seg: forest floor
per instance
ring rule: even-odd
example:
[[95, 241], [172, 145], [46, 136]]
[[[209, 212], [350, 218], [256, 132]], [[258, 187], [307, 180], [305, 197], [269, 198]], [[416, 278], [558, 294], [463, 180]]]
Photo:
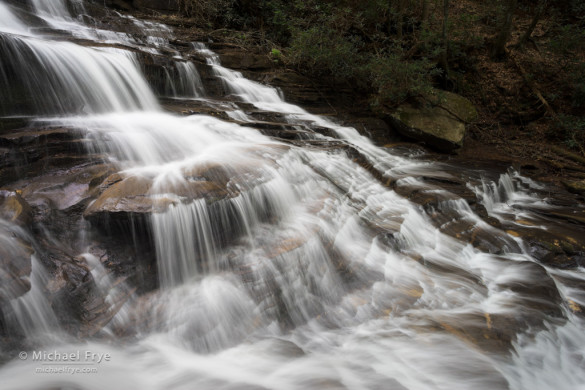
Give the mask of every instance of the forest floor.
[[[509, 159], [521, 166], [540, 171], [537, 175], [541, 180], [552, 181], [583, 180], [585, 176], [585, 151], [582, 139], [577, 132], [564, 132], [559, 127], [560, 115], [571, 113], [573, 97], [567, 87], [571, 83], [566, 80], [569, 62], [566, 57], [570, 56], [570, 63], [582, 62], [585, 57], [583, 52], [560, 53], [550, 49], [551, 40], [555, 37], [555, 18], [546, 14], [538, 24], [526, 45], [520, 49], [515, 46], [531, 21], [531, 14], [518, 14], [508, 48], [508, 55], [500, 61], [494, 61], [490, 56], [487, 44], [482, 45], [470, 55], [474, 59], [473, 70], [464, 76], [464, 86], [460, 93], [470, 99], [478, 109], [479, 117], [470, 127], [466, 143], [460, 154], [468, 157], [487, 158], [493, 153], [497, 159]], [[463, 14], [484, 14], [481, 9], [482, 4], [472, 0], [457, 2], [453, 11], [456, 17]], [[487, 43], [492, 37], [490, 26], [485, 23], [476, 23], [470, 31], [462, 32], [473, 35]]]

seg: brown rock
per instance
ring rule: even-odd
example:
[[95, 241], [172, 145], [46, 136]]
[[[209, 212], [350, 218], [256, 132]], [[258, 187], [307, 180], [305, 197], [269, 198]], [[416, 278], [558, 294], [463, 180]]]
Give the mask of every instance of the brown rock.
[[18, 192], [0, 190], [0, 218], [14, 223], [20, 226], [29, 226], [32, 221], [32, 210], [28, 204]]
[[[124, 177], [119, 174], [114, 174], [108, 177], [100, 186], [101, 194], [85, 211], [84, 216], [91, 217], [104, 213], [109, 214], [122, 213], [145, 214], [165, 212], [170, 205], [202, 198], [213, 200], [227, 196], [225, 188], [226, 178], [219, 167], [213, 166], [202, 166], [199, 170], [195, 169], [186, 172], [188, 179], [182, 183], [154, 188], [152, 179], [142, 176], [134, 176]], [[192, 180], [204, 174], [218, 178], [218, 182], [203, 180]]]
[[168, 198], [158, 198], [149, 194], [152, 184], [151, 180], [147, 178], [138, 176], [131, 176], [121, 180], [119, 174], [114, 174], [106, 179], [106, 185], [111, 184], [101, 194], [96, 201], [91, 204], [86, 210], [84, 214], [86, 217], [101, 213], [141, 213], [164, 212], [169, 205], [174, 203], [175, 201]]

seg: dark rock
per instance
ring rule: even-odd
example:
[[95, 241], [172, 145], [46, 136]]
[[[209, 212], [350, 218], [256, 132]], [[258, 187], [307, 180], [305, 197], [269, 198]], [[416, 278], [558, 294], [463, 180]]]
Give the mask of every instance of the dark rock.
[[527, 243], [529, 254], [544, 264], [556, 267], [563, 268], [574, 268], [580, 266], [580, 263], [585, 255], [585, 245], [580, 237], [584, 234], [583, 230], [577, 230], [574, 234], [568, 235], [564, 232], [558, 232], [551, 226], [549, 231], [528, 228], [524, 229], [517, 228], [513, 231], [507, 231], [513, 235], [521, 237]]
[[291, 70], [285, 69], [283, 70], [279, 69], [268, 74], [264, 74], [256, 77], [262, 81], [280, 89], [283, 93], [286, 101], [295, 104], [301, 105], [310, 112], [325, 115], [338, 115], [337, 106], [350, 107], [355, 107], [356, 91], [346, 87], [322, 84], [315, 80], [299, 74]]
[[398, 136], [388, 125], [385, 121], [379, 118], [371, 117], [361, 118], [353, 119], [347, 122], [347, 125], [355, 128], [362, 134], [366, 136], [380, 146], [388, 145], [389, 143], [393, 143], [399, 140]]
[[0, 117], [0, 135], [14, 129], [19, 129], [25, 127], [29, 119], [25, 117]]
[[581, 195], [585, 195], [585, 180], [580, 180], [582, 181], [562, 181], [562, 183], [567, 189], [569, 191], [573, 193]]
[[256, 54], [244, 51], [233, 51], [231, 50], [227, 52], [218, 52], [222, 65], [228, 68], [240, 70], [264, 70], [271, 69], [274, 65], [273, 63], [267, 55]]
[[22, 129], [0, 135], [0, 149], [6, 148], [6, 152], [0, 154], [0, 168], [2, 172], [0, 179], [0, 187], [12, 181], [45, 174], [57, 167], [62, 168], [89, 161], [93, 156], [87, 153], [86, 143], [88, 142], [79, 131], [58, 127], [55, 128], [38, 128]]

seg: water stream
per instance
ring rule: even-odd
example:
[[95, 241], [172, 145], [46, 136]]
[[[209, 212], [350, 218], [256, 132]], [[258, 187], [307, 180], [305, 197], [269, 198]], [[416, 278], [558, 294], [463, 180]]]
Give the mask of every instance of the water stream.
[[[163, 208], [149, 216], [160, 288], [145, 295], [134, 294], [125, 281], [112, 278], [96, 256], [80, 252], [107, 302], [118, 302], [121, 292], [132, 295], [98, 336], [78, 341], [64, 336], [42, 293], [47, 276], [33, 254], [31, 290], [13, 303], [13, 313], [32, 345], [29, 349], [75, 353], [79, 350], [111, 354], [111, 360], [87, 366], [98, 371], [71, 375], [34, 373], [40, 362], [15, 358], [0, 367], [0, 389], [24, 389], [471, 389], [585, 389], [585, 324], [578, 308], [585, 306], [585, 269], [559, 270], [535, 262], [522, 239], [483, 221], [462, 198], [416, 178], [422, 176], [440, 179], [453, 178], [445, 166], [379, 148], [355, 130], [285, 102], [277, 89], [244, 78], [241, 74], [222, 66], [218, 56], [201, 43], [192, 42], [193, 52], [204, 57], [227, 92], [231, 122], [205, 115], [180, 116], [163, 111], [144, 75], [139, 59], [142, 54], [159, 53], [173, 33], [168, 27], [127, 17], [142, 28], [155, 31], [151, 40], [141, 41], [122, 33], [92, 30], [68, 12], [84, 6], [79, 2], [33, 0], [37, 15], [57, 30], [69, 25], [73, 35], [97, 43], [83, 46], [32, 30], [8, 4], [0, 3], [0, 95], [4, 115], [35, 115], [34, 123], [66, 126], [87, 134], [88, 152], [99, 152], [126, 177], [150, 184], [148, 192]], [[308, 140], [342, 142], [358, 151], [387, 180], [395, 181], [397, 188], [416, 188], [445, 197], [432, 212], [400, 195], [351, 159], [343, 149], [331, 150], [294, 146], [263, 135], [254, 126], [254, 120], [238, 106], [241, 101], [264, 111], [282, 114], [285, 123], [305, 132]], [[489, 213], [505, 226], [521, 218], [542, 221], [533, 210], [554, 209], [538, 192], [540, 185], [515, 172], [503, 173], [497, 182], [486, 180], [468, 185]], [[217, 104], [207, 94], [193, 61], [177, 55], [174, 68], [167, 68], [166, 96]], [[455, 220], [487, 232], [500, 251], [493, 254], [441, 230]], [[329, 137], [311, 130], [315, 127], [329, 128], [336, 137]], [[106, 42], [129, 46], [133, 51], [99, 45]], [[443, 226], [437, 226], [434, 215], [447, 216]], [[25, 98], [12, 95], [17, 86]], [[117, 336], [132, 328], [131, 337]], [[49, 331], [54, 337], [38, 338]]]

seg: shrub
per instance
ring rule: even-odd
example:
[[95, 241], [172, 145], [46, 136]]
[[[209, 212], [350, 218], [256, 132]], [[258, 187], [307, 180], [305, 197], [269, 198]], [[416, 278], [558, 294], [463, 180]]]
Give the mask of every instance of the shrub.
[[549, 46], [552, 51], [558, 54], [568, 57], [567, 59], [571, 58], [575, 51], [581, 50], [585, 49], [585, 32], [581, 26], [570, 24], [569, 25], [559, 26], [555, 34], [554, 38], [550, 40]]
[[202, 25], [213, 26], [235, 26], [243, 24], [237, 6], [238, 0], [178, 0], [179, 12], [182, 14], [193, 18]]
[[282, 61], [282, 55], [281, 51], [275, 48], [274, 47], [271, 51], [271, 56], [273, 61], [277, 63]]
[[378, 92], [373, 101], [374, 106], [382, 104], [397, 105], [411, 97], [429, 94], [432, 89], [432, 79], [439, 71], [435, 66], [426, 59], [422, 59], [413, 61], [403, 61], [400, 52], [394, 52], [381, 56], [376, 56], [366, 65], [366, 69], [369, 76], [372, 87]]
[[321, 25], [312, 27], [304, 31], [297, 31], [294, 36], [290, 47], [289, 58], [292, 64], [303, 68], [309, 73], [319, 76], [326, 75], [330, 75], [337, 80], [341, 80], [355, 77], [359, 66], [358, 62], [358, 50], [361, 44], [359, 40], [351, 36], [346, 37], [341, 35], [336, 31], [325, 26]]
[[548, 133], [551, 138], [557, 138], [564, 142], [567, 147], [583, 151], [583, 145], [585, 145], [585, 118], [581, 116], [577, 116], [561, 114], [557, 117], [551, 132]]

